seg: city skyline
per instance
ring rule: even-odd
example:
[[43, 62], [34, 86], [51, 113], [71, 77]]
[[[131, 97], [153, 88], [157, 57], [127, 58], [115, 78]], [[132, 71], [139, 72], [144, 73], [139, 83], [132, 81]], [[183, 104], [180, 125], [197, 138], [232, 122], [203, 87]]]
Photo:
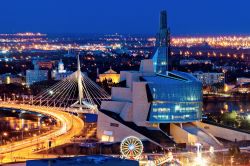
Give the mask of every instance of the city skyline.
[[30, 0], [22, 1], [13, 0], [11, 1], [2, 2], [2, 8], [0, 12], [0, 18], [2, 23], [0, 29], [0, 33], [33, 32], [38, 32], [54, 34], [65, 33], [111, 33], [134, 34], [155, 34], [155, 31], [159, 28], [157, 23], [159, 20], [159, 11], [166, 9], [168, 12], [169, 21], [168, 22], [172, 35], [201, 35], [232, 34], [249, 34], [250, 22], [249, 24], [250, 17], [247, 12], [247, 8], [250, 4], [247, 0], [243, 0], [240, 4], [232, 0], [228, 1], [223, 0], [221, 1], [212, 0], [208, 2], [201, 2], [197, 0], [187, 1], [182, 0], [177, 2], [170, 1], [166, 2], [162, 0], [155, 4], [155, 2], [150, 0], [142, 1], [135, 1], [129, 0], [122, 2], [117, 2], [113, 0], [103, 2], [99, 0], [81, 2], [80, 0], [75, 0], [74, 3], [64, 0], [51, 2], [50, 0], [39, 1], [35, 3]]
[[0, 30], [0, 165], [25, 166], [87, 165], [92, 166], [157, 166], [164, 165], [193, 166], [250, 165], [250, 35], [249, 30], [250, 26], [248, 10], [250, 3], [244, 0], [240, 3], [232, 0], [209, 1], [191, 0], [168, 1], [138, 0], [134, 1], [100, 0], [44, 0], [30, 1], [10, 0], [1, 3], [0, 14], [1, 25]]

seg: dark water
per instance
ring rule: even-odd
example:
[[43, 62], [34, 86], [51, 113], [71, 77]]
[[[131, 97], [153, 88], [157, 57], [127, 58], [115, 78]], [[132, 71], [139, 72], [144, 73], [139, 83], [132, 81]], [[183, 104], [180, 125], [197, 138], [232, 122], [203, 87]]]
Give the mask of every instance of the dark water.
[[40, 126], [40, 121], [38, 121], [22, 119], [14, 117], [0, 117], [0, 130], [4, 130], [8, 129], [9, 130], [16, 130], [20, 129], [24, 127], [26, 127], [30, 129], [33, 129], [38, 128], [39, 124]]
[[56, 127], [56, 121], [48, 116], [42, 115], [32, 112], [17, 109], [5, 108], [1, 108], [0, 106], [0, 131], [1, 139], [0, 144], [6, 144], [13, 141], [19, 141], [29, 137], [36, 136], [47, 132], [55, 127]]
[[225, 112], [229, 111], [229, 112], [233, 111], [246, 112], [250, 112], [250, 101], [204, 101], [203, 104], [203, 108], [204, 112], [208, 113], [209, 112], [219, 112], [223, 111]]
[[0, 108], [0, 131], [17, 131], [23, 128], [27, 128], [32, 129], [38, 128], [39, 125], [40, 127], [40, 120], [37, 115], [39, 115], [32, 112], [28, 112], [26, 111], [25, 113], [21, 114], [23, 110], [6, 108]]

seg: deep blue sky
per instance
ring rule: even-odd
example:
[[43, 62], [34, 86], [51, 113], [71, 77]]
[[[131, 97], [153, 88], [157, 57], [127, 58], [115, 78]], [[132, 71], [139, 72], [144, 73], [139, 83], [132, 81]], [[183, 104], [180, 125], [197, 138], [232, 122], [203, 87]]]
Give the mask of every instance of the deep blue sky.
[[177, 35], [200, 34], [250, 34], [250, 0], [2, 0], [0, 3], [0, 33], [7, 33], [29, 31], [49, 33], [112, 33], [116, 32], [121, 33], [144, 34], [154, 34], [158, 30], [159, 12], [163, 9], [167, 9], [169, 18], [169, 25], [173, 34]]

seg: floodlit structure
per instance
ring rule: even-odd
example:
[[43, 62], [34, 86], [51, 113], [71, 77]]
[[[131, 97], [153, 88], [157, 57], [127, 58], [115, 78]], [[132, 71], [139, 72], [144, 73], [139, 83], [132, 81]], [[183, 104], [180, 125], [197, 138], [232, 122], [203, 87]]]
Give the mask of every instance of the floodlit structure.
[[102, 74], [98, 74], [98, 78], [97, 80], [98, 82], [102, 82], [106, 80], [114, 83], [119, 83], [120, 79], [120, 74], [119, 74], [110, 67], [110, 69]]
[[61, 59], [58, 64], [58, 66], [57, 70], [53, 70], [51, 73], [52, 78], [56, 80], [61, 80], [67, 77], [73, 73], [73, 71], [69, 71], [65, 70], [63, 61]]
[[198, 141], [208, 142], [212, 144], [216, 144], [215, 138], [211, 138], [209, 134], [205, 134], [202, 130], [198, 128], [192, 123], [201, 120], [202, 114], [202, 83], [196, 78], [190, 74], [176, 71], [167, 71], [167, 53], [168, 46], [166, 41], [168, 41], [166, 23], [166, 11], [161, 12], [161, 19], [160, 32], [157, 39], [157, 50], [152, 59], [141, 60], [140, 71], [120, 71], [120, 87], [113, 87], [110, 101], [102, 101], [100, 110], [98, 114], [97, 137], [103, 141], [114, 142], [120, 142], [126, 137], [132, 135], [141, 139], [142, 140], [148, 140], [155, 144], [165, 148], [171, 146], [176, 142], [183, 143], [194, 143]]

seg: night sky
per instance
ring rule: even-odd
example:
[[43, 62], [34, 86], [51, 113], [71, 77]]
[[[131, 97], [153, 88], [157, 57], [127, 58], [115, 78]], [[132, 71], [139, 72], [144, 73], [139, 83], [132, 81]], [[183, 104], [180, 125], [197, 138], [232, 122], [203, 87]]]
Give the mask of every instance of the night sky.
[[199, 35], [222, 34], [250, 34], [250, 0], [2, 0], [0, 4], [0, 33], [10, 33], [32, 31], [32, 32], [55, 33], [111, 33], [154, 34], [158, 30], [159, 12], [165, 8], [168, 12], [169, 24], [172, 34], [177, 35]]

